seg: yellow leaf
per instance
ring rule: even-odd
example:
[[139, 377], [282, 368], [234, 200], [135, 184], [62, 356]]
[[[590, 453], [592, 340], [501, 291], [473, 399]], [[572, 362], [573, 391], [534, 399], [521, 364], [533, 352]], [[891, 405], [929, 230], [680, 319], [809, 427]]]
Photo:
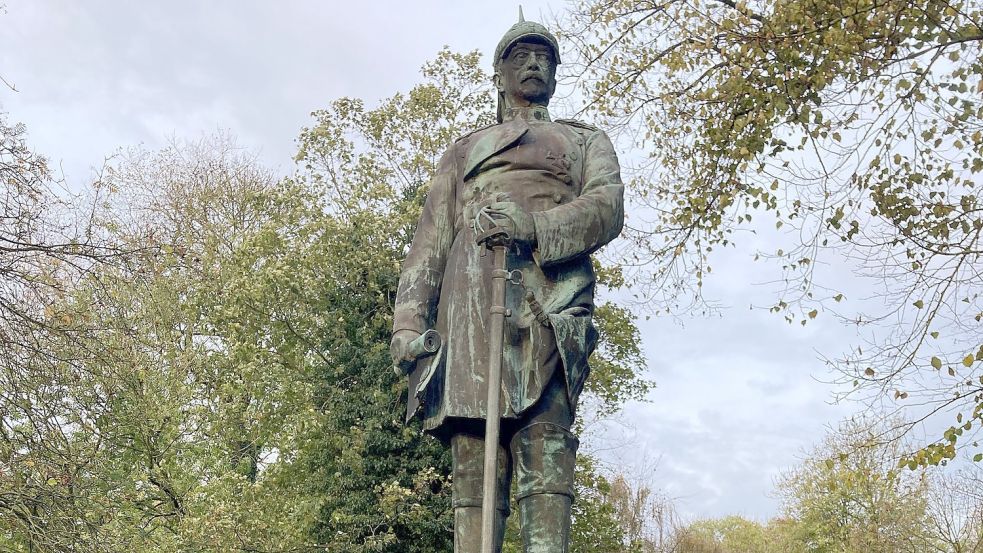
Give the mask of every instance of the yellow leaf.
[[937, 357], [933, 356], [930, 362], [933, 368], [938, 369], [936, 370], [941, 369], [942, 365], [942, 361]]
[[975, 360], [974, 356], [972, 354], [968, 355], [962, 360], [962, 364], [966, 367], [971, 367]]

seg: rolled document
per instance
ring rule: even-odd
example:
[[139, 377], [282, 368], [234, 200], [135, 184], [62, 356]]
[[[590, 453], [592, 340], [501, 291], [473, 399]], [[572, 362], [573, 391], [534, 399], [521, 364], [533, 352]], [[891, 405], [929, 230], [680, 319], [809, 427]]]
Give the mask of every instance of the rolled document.
[[412, 360], [401, 360], [395, 368], [396, 372], [401, 375], [411, 372], [415, 364], [421, 359], [435, 354], [441, 346], [442, 341], [439, 333], [434, 328], [426, 331], [411, 342], [408, 347], [408, 353]]

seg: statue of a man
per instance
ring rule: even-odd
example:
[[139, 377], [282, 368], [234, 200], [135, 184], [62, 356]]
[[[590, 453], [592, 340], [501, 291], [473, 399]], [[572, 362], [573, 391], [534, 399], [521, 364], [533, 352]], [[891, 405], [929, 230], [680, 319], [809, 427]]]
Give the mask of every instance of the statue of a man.
[[623, 187], [616, 155], [607, 134], [585, 123], [551, 119], [547, 107], [555, 88], [555, 70], [560, 61], [556, 38], [541, 24], [519, 20], [504, 36], [495, 50], [494, 83], [498, 91], [498, 124], [478, 130], [456, 141], [442, 157], [401, 274], [396, 302], [391, 350], [396, 363], [411, 361], [409, 344], [427, 329], [436, 328], [443, 340], [438, 354], [418, 362], [410, 373], [408, 418], [421, 414], [425, 430], [450, 443], [453, 461], [453, 503], [455, 518], [455, 553], [478, 553], [481, 536], [482, 475], [489, 347], [488, 327], [493, 256], [475, 239], [483, 224], [474, 220], [479, 215], [508, 230], [514, 242], [506, 259], [512, 276], [506, 295], [507, 316], [503, 344], [501, 412], [489, 415], [501, 417], [498, 481], [497, 551], [500, 547], [514, 478], [524, 551], [558, 553], [568, 550], [577, 440], [571, 429], [579, 396], [589, 372], [588, 359], [599, 337], [592, 321], [595, 276], [589, 255], [615, 238], [623, 227]]

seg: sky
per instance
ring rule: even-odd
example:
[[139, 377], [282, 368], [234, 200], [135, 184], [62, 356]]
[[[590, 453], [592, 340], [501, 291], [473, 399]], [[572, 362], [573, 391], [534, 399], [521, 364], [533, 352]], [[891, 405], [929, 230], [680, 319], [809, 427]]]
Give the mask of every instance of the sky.
[[[69, 185], [82, 185], [118, 148], [137, 145], [158, 149], [174, 139], [193, 139], [225, 129], [266, 165], [289, 174], [300, 130], [311, 122], [310, 112], [342, 96], [362, 97], [368, 104], [409, 88], [419, 81], [419, 68], [445, 45], [456, 51], [480, 50], [487, 61], [501, 35], [518, 19], [516, 2], [420, 1], [335, 2], [308, 0], [259, 1], [243, 0], [132, 2], [49, 0], [8, 0], [0, 21], [0, 76], [16, 86], [16, 93], [0, 86], [0, 108], [14, 121], [26, 123], [32, 146], [59, 167]], [[772, 248], [766, 232], [716, 256], [703, 294], [722, 306], [716, 316], [639, 320], [650, 376], [657, 384], [645, 402], [629, 404], [617, 419], [595, 429], [585, 447], [672, 497], [686, 519], [737, 514], [763, 521], [780, 513], [780, 501], [772, 494], [776, 477], [793, 467], [829, 428], [860, 408], [855, 404], [831, 404], [830, 374], [819, 356], [835, 356], [856, 341], [856, 333], [823, 313], [806, 327], [787, 324], [780, 316], [750, 307], [766, 305], [775, 298], [770, 268], [751, 260], [754, 251]], [[563, 2], [523, 1], [526, 19], [545, 21], [567, 7]], [[633, 155], [630, 145], [621, 145], [623, 158]]]

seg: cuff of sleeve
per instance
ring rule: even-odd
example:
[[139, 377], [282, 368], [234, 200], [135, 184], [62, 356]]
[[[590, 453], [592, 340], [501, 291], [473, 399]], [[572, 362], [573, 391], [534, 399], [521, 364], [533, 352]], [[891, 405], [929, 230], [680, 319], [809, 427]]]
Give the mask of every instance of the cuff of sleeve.
[[417, 317], [410, 315], [409, 316], [397, 314], [394, 317], [393, 331], [392, 332], [393, 335], [400, 330], [410, 330], [422, 334], [425, 330], [424, 325], [417, 321]]

